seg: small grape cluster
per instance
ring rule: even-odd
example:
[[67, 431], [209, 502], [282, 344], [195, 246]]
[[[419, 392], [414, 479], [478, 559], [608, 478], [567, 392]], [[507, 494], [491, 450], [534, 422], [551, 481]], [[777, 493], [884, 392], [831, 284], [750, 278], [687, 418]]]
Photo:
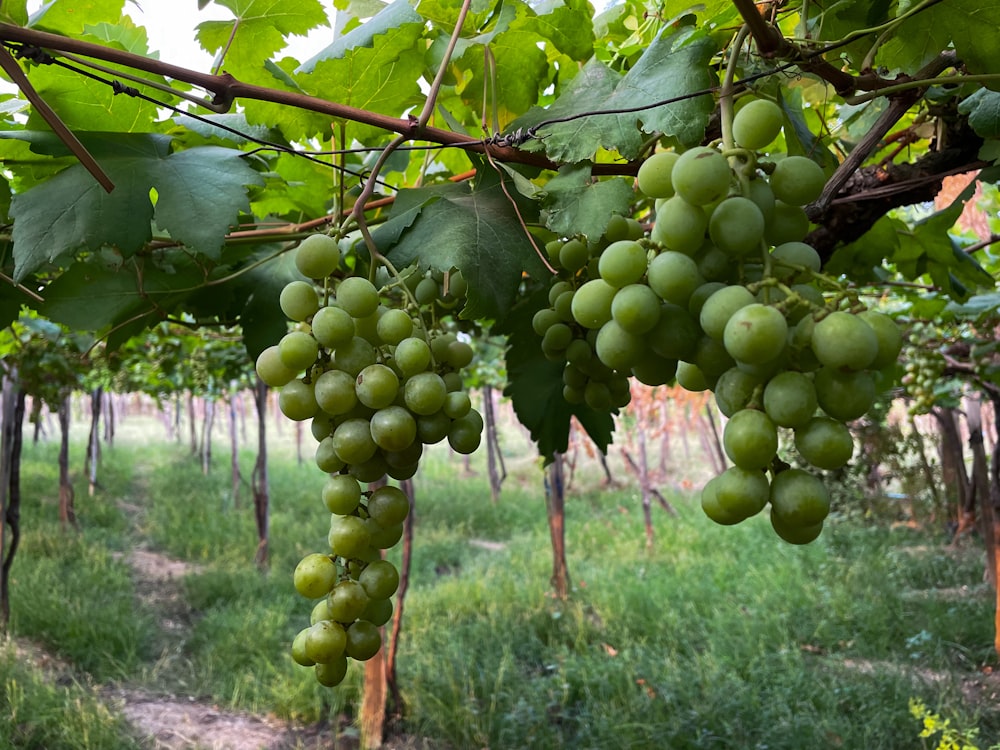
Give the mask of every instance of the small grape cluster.
[[[545, 249], [560, 272], [550, 286], [549, 306], [537, 312], [532, 322], [547, 358], [564, 361], [565, 400], [599, 409], [627, 404], [628, 376], [653, 386], [674, 381], [688, 390], [713, 390], [721, 411], [729, 418], [722, 438], [725, 451], [735, 465], [707, 483], [701, 498], [707, 516], [729, 525], [761, 512], [769, 502], [774, 529], [784, 540], [802, 544], [817, 537], [831, 506], [828, 491], [813, 470], [837, 469], [851, 458], [854, 443], [845, 423], [866, 414], [874, 402], [882, 370], [895, 362], [903, 342], [895, 321], [880, 312], [867, 310], [857, 298], [820, 273], [821, 257], [804, 241], [810, 225], [803, 207], [820, 196], [826, 181], [822, 168], [801, 156], [770, 155], [766, 162], [758, 152], [778, 138], [784, 116], [773, 102], [756, 99], [740, 110], [733, 121], [734, 149], [724, 152], [709, 146], [655, 153], [640, 166], [638, 189], [655, 202], [655, 220], [646, 239], [628, 221], [615, 216], [602, 239], [590, 246], [579, 236], [552, 241]], [[797, 450], [809, 468], [792, 468], [778, 458], [779, 429], [791, 429]]]
[[945, 367], [945, 360], [935, 348], [937, 344], [937, 333], [931, 324], [919, 321], [911, 325], [909, 337], [902, 356], [905, 363], [905, 372], [901, 379], [901, 383], [911, 400], [908, 411], [912, 414], [927, 414], [936, 402], [935, 387], [941, 382]]
[[[367, 660], [382, 647], [378, 628], [392, 616], [391, 601], [399, 582], [398, 570], [381, 555], [400, 540], [410, 503], [402, 490], [382, 483], [387, 476], [400, 481], [415, 475], [424, 446], [446, 440], [457, 453], [473, 453], [481, 441], [483, 422], [464, 387], [461, 371], [474, 359], [472, 347], [452, 333], [429, 333], [410, 290], [402, 293], [403, 305], [393, 306], [390, 292], [401, 293], [404, 281], [381, 292], [366, 278], [351, 276], [335, 282], [342, 254], [335, 238], [313, 234], [298, 246], [294, 260], [299, 271], [313, 281], [292, 281], [280, 292], [280, 308], [295, 325], [277, 344], [262, 351], [255, 365], [262, 382], [279, 389], [279, 406], [284, 416], [297, 421], [311, 420], [311, 432], [318, 443], [314, 462], [329, 475], [321, 495], [330, 515], [329, 552], [311, 554], [302, 559], [294, 573], [295, 589], [308, 599], [320, 599], [311, 612], [310, 623], [293, 640], [292, 656], [301, 666], [315, 666], [318, 682], [331, 687], [340, 683], [346, 674], [348, 659]], [[440, 300], [424, 293], [426, 306]], [[408, 277], [414, 288], [424, 282]]]

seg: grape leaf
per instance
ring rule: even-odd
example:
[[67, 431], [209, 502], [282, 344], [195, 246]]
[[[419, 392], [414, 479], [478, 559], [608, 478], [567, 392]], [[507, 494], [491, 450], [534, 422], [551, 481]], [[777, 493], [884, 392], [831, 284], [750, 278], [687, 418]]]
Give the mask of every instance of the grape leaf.
[[604, 232], [612, 214], [627, 215], [629, 205], [635, 195], [631, 181], [621, 178], [598, 181], [591, 181], [591, 170], [589, 164], [584, 163], [579, 165], [568, 165], [561, 168], [558, 175], [546, 183], [543, 205], [548, 211], [546, 225], [556, 233], [563, 236], [583, 235], [592, 240], [597, 240]]
[[1000, 136], [1000, 92], [996, 92], [985, 89], [979, 89], [960, 103], [958, 109], [960, 113], [968, 115], [969, 124], [977, 134], [984, 138], [995, 138]]
[[502, 319], [513, 305], [523, 272], [543, 276], [545, 270], [494, 170], [481, 166], [479, 180], [474, 184], [454, 184], [400, 191], [388, 225], [373, 233], [374, 241], [398, 269], [417, 261], [423, 266], [446, 271], [457, 266], [469, 284], [468, 301], [462, 315], [469, 319], [481, 318]]
[[519, 421], [528, 428], [541, 456], [549, 463], [554, 459], [554, 454], [567, 451], [571, 417], [576, 417], [600, 450], [605, 453], [612, 439], [614, 424], [612, 413], [597, 412], [584, 405], [570, 405], [563, 397], [562, 364], [548, 360], [541, 352], [541, 338], [532, 330], [531, 319], [537, 310], [547, 306], [547, 287], [541, 287], [532, 295], [518, 304], [497, 331], [507, 335], [506, 366], [509, 383], [503, 393], [510, 397]]
[[[284, 253], [275, 258], [264, 262], [238, 277], [232, 282], [237, 297], [245, 296], [245, 302], [240, 317], [244, 343], [249, 356], [254, 359], [267, 347], [276, 344], [287, 331], [286, 315], [280, 310], [279, 299], [280, 293], [286, 284], [296, 280], [305, 280], [294, 264], [294, 253]], [[251, 265], [273, 254], [277, 248], [273, 244], [258, 247], [246, 261]]]
[[115, 246], [125, 257], [135, 253], [151, 236], [151, 223], [154, 213], [149, 190], [154, 187], [159, 195], [154, 214], [161, 227], [196, 251], [217, 258], [227, 229], [238, 221], [239, 211], [249, 209], [245, 185], [262, 183], [260, 176], [243, 162], [241, 151], [212, 146], [194, 148], [171, 154], [167, 136], [137, 135], [119, 137], [117, 154], [101, 154], [101, 164], [117, 187], [109, 195], [81, 165], [74, 165], [49, 180], [14, 196], [10, 211], [15, 220], [13, 232], [16, 279], [20, 280], [43, 265], [81, 250], [95, 250], [105, 245]]
[[28, 23], [27, 0], [5, 0], [0, 9], [0, 21], [19, 26], [26, 26]]
[[538, 14], [527, 18], [518, 25], [525, 29], [533, 32], [550, 41], [554, 47], [574, 60], [583, 62], [593, 55], [594, 39], [592, 12], [588, 3], [575, 0], [564, 3], [559, 0], [548, 0], [533, 7]]
[[120, 21], [123, 15], [124, 0], [77, 0], [73, 2], [47, 2], [30, 17], [30, 25], [40, 29], [68, 36], [79, 36], [84, 29], [84, 25], [104, 22], [113, 23]]
[[412, 8], [406, 0], [397, 0], [390, 5], [386, 6], [375, 16], [365, 23], [342, 35], [316, 55], [305, 62], [297, 69], [295, 73], [312, 73], [319, 61], [344, 58], [360, 47], [374, 48], [377, 37], [387, 35], [405, 24], [423, 24], [423, 19]]

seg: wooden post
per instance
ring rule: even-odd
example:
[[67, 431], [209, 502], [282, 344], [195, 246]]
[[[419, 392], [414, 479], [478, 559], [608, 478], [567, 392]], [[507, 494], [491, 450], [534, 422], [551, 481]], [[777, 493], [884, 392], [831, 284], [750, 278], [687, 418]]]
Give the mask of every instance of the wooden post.
[[565, 532], [565, 488], [562, 455], [557, 453], [554, 460], [547, 469], [545, 499], [553, 553], [553, 570], [551, 581], [554, 595], [560, 599], [568, 598], [570, 582], [566, 557]]

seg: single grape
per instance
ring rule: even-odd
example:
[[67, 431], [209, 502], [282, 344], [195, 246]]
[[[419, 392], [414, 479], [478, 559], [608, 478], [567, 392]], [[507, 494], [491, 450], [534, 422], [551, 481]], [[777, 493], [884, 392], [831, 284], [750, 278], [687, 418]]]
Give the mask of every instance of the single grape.
[[769, 181], [772, 190], [777, 199], [794, 206], [803, 206], [816, 200], [820, 195], [826, 183], [826, 177], [821, 167], [815, 162], [805, 156], [787, 156], [777, 162]]
[[871, 375], [865, 371], [853, 372], [841, 372], [827, 367], [823, 367], [816, 372], [814, 382], [819, 406], [828, 415], [838, 420], [845, 422], [860, 418], [871, 408], [876, 396], [875, 385]]
[[672, 170], [680, 155], [671, 151], [661, 151], [653, 154], [644, 161], [637, 172], [637, 185], [640, 191], [650, 198], [668, 198], [674, 195], [674, 190], [671, 178]]
[[667, 385], [676, 378], [677, 360], [663, 357], [651, 351], [645, 351], [631, 369], [632, 376], [641, 383], [650, 386]]
[[344, 371], [335, 369], [323, 372], [314, 382], [314, 392], [316, 401], [320, 409], [327, 414], [337, 416], [349, 413], [358, 403], [356, 392], [356, 379]]
[[796, 448], [802, 457], [811, 465], [821, 469], [834, 470], [846, 465], [853, 455], [854, 443], [849, 429], [841, 422], [828, 417], [814, 417], [803, 425], [796, 428], [794, 440]]
[[355, 334], [356, 329], [354, 320], [345, 310], [338, 306], [332, 305], [319, 309], [313, 317], [311, 324], [313, 334], [319, 343], [326, 348], [334, 349], [351, 341]]
[[793, 544], [800, 545], [807, 544], [818, 538], [822, 531], [823, 527], [823, 522], [810, 526], [796, 527], [786, 525], [773, 511], [770, 515], [770, 520], [774, 531], [783, 541]]
[[373, 624], [364, 620], [358, 620], [347, 629], [347, 639], [345, 651], [348, 656], [359, 661], [365, 661], [373, 657], [379, 650], [381, 646], [381, 637], [377, 627]]
[[318, 682], [325, 687], [334, 687], [340, 684], [346, 676], [348, 667], [348, 661], [346, 656], [342, 655], [327, 662], [315, 664], [315, 675]]
[[826, 367], [837, 369], [862, 370], [872, 364], [879, 352], [879, 340], [874, 330], [863, 318], [844, 311], [835, 311], [815, 323], [812, 334], [812, 348], [818, 360]]
[[804, 210], [799, 205], [791, 205], [780, 200], [775, 202], [771, 218], [766, 222], [765, 231], [765, 239], [768, 244], [776, 246], [793, 241], [802, 241], [809, 232], [809, 220]]
[[760, 379], [743, 371], [738, 367], [732, 367], [721, 375], [715, 385], [714, 394], [718, 408], [725, 416], [730, 417], [747, 407], [760, 383]]
[[394, 353], [394, 363], [404, 377], [409, 377], [428, 369], [431, 361], [431, 353], [429, 345], [422, 338], [410, 337], [401, 341], [396, 347]]
[[737, 310], [756, 302], [752, 293], [742, 286], [737, 285], [723, 286], [713, 293], [705, 301], [700, 311], [699, 319], [701, 327], [707, 335], [719, 341], [723, 341], [725, 328], [730, 318]]
[[685, 361], [679, 361], [677, 366], [676, 377], [677, 383], [686, 390], [693, 392], [698, 392], [707, 390], [709, 386], [708, 382], [704, 374], [695, 364]]
[[474, 452], [479, 446], [481, 442], [482, 426], [476, 426], [474, 421], [468, 418], [477, 412], [473, 410], [465, 417], [452, 421], [447, 437], [450, 447], [459, 454], [468, 455]]
[[830, 510], [830, 495], [821, 479], [806, 471], [799, 469], [787, 469], [776, 474], [772, 480], [770, 498], [772, 512], [783, 526], [797, 528], [814, 526], [823, 522]]
[[398, 451], [405, 450], [415, 441], [417, 434], [417, 426], [415, 418], [408, 409], [397, 405], [391, 405], [377, 411], [372, 416], [370, 422], [370, 430], [372, 438], [378, 447], [386, 451]]
[[391, 601], [388, 599], [370, 599], [369, 603], [359, 619], [370, 622], [374, 625], [379, 626], [385, 625], [392, 618], [393, 608]]
[[717, 477], [717, 481], [714, 487], [716, 501], [721, 511], [730, 517], [742, 520], [757, 514], [765, 507], [769, 498], [769, 485], [765, 472], [755, 469], [748, 470], [733, 466], [727, 469]]
[[761, 99], [756, 99], [749, 102], [738, 110], [733, 120], [732, 127], [733, 138], [737, 146], [754, 151], [762, 150], [776, 138], [780, 132], [783, 124], [784, 117], [780, 107], [772, 101]]
[[375, 364], [365, 367], [356, 377], [356, 392], [358, 400], [365, 405], [373, 409], [382, 409], [393, 403], [399, 390], [399, 380], [393, 370], [383, 364]]
[[346, 465], [336, 453], [331, 435], [320, 441], [315, 453], [315, 463], [320, 470], [326, 473], [333, 473], [338, 472], [343, 469]]
[[634, 334], [643, 334], [653, 328], [659, 320], [661, 302], [656, 293], [648, 286], [644, 284], [631, 284], [618, 290], [612, 302], [612, 317], [624, 330]]
[[317, 340], [310, 334], [303, 331], [291, 331], [282, 337], [278, 345], [281, 362], [289, 369], [300, 372], [311, 366], [317, 359], [319, 348]]
[[296, 567], [293, 576], [293, 580], [296, 591], [301, 595], [310, 599], [315, 599], [325, 596], [331, 589], [336, 581], [337, 575], [336, 566], [329, 556], [318, 553], [312, 553], [302, 558]]
[[416, 415], [427, 416], [439, 411], [443, 407], [448, 393], [446, 384], [440, 375], [430, 372], [422, 372], [409, 377], [405, 382], [403, 387], [405, 404], [408, 409]]
[[667, 359], [678, 360], [689, 360], [694, 356], [701, 333], [701, 329], [692, 315], [682, 306], [665, 302], [661, 305], [658, 322], [646, 337], [650, 348], [658, 355]]
[[368, 510], [370, 517], [383, 527], [393, 526], [403, 522], [408, 515], [410, 507], [409, 500], [404, 492], [398, 488], [389, 485], [373, 490], [368, 502]]
[[617, 289], [602, 279], [593, 279], [583, 284], [576, 292], [572, 299], [572, 314], [577, 323], [586, 328], [597, 329], [612, 319], [611, 307]]
[[377, 334], [381, 341], [390, 345], [397, 345], [403, 340], [411, 335], [413, 331], [413, 320], [406, 311], [399, 309], [389, 309], [377, 319]]
[[647, 264], [647, 252], [639, 243], [628, 240], [611, 244], [602, 251], [599, 262], [599, 272], [602, 279], [613, 287], [618, 288], [638, 282], [646, 272]]
[[334, 352], [334, 362], [336, 367], [355, 377], [368, 366], [376, 363], [376, 351], [370, 342], [359, 336], [354, 336], [350, 341], [337, 347]]
[[318, 665], [334, 661], [343, 655], [345, 650], [347, 641], [344, 629], [339, 623], [328, 620], [323, 620], [309, 627], [305, 638], [304, 649], [304, 655]]
[[365, 589], [359, 582], [351, 580], [344, 580], [337, 583], [330, 593], [326, 603], [332, 620], [341, 623], [350, 623], [357, 619], [364, 611], [370, 599]]
[[417, 418], [417, 435], [419, 440], [423, 443], [428, 445], [438, 443], [446, 438], [451, 427], [452, 421], [442, 410], [428, 415], [419, 415]]
[[359, 482], [351, 476], [343, 474], [335, 474], [328, 477], [322, 491], [322, 499], [330, 512], [340, 515], [346, 515], [354, 512], [360, 502], [362, 494]]
[[292, 380], [280, 389], [278, 402], [280, 410], [285, 416], [294, 421], [303, 421], [313, 418], [319, 409], [314, 393], [312, 385], [307, 384], [300, 380]]
[[777, 375], [770, 380], [764, 390], [763, 403], [765, 411], [775, 424], [782, 427], [797, 427], [806, 423], [812, 418], [818, 405], [815, 388], [810, 378], [801, 372], [786, 371]]
[[885, 314], [877, 311], [867, 310], [856, 315], [870, 326], [875, 333], [878, 344], [878, 350], [876, 356], [869, 366], [874, 369], [882, 369], [896, 362], [902, 349], [902, 334], [898, 325], [892, 318]]
[[359, 418], [352, 418], [346, 420], [337, 426], [332, 436], [333, 444], [337, 455], [347, 464], [359, 464], [371, 458], [377, 450], [377, 446], [372, 437], [368, 420]]
[[758, 364], [770, 361], [779, 356], [786, 346], [788, 334], [788, 327], [784, 317], [776, 308], [756, 303], [752, 303], [738, 309], [731, 315], [724, 328], [723, 341], [726, 350], [735, 360], [749, 364]]
[[728, 191], [733, 177], [727, 159], [718, 151], [709, 147], [696, 147], [682, 153], [674, 165], [672, 172], [672, 183], [676, 193], [690, 203], [699, 206], [707, 205], [723, 198]]
[[420, 305], [430, 305], [438, 299], [440, 294], [440, 289], [437, 282], [432, 278], [428, 277], [424, 277], [418, 283], [414, 291], [414, 296]]
[[709, 219], [709, 234], [714, 244], [723, 252], [732, 256], [741, 257], [760, 250], [765, 228], [764, 216], [752, 200], [738, 195], [724, 200], [715, 207]]
[[723, 435], [723, 446], [727, 455], [741, 469], [765, 469], [771, 462], [777, 453], [778, 439], [776, 427], [769, 417], [764, 412], [751, 409], [744, 409], [735, 413], [726, 424]]
[[652, 241], [674, 251], [692, 256], [702, 245], [708, 228], [709, 219], [702, 207], [690, 203], [679, 196], [674, 196], [658, 206], [655, 221], [650, 237]]
[[700, 500], [701, 506], [705, 514], [712, 520], [721, 525], [733, 525], [743, 520], [743, 517], [734, 514], [720, 505], [717, 493], [717, 488], [719, 481], [719, 477], [714, 477], [705, 484], [700, 495]]
[[292, 381], [296, 376], [298, 371], [290, 368], [282, 362], [278, 345], [273, 345], [263, 350], [258, 356], [255, 365], [256, 372], [263, 382], [270, 387], [281, 387]]
[[369, 599], [388, 599], [396, 592], [399, 582], [399, 573], [393, 564], [386, 560], [379, 560], [368, 564], [361, 573], [358, 580]]
[[609, 368], [626, 371], [640, 358], [646, 343], [644, 338], [636, 334], [630, 333], [613, 319], [600, 328], [598, 333], [595, 347], [595, 351], [599, 359]]
[[647, 276], [648, 286], [663, 300], [682, 307], [687, 306], [694, 291], [703, 284], [704, 280], [695, 261], [688, 256], [681, 253], [667, 250], [656, 255], [649, 264]]
[[379, 298], [378, 293], [373, 284], [365, 278], [359, 277], [349, 277], [341, 281], [336, 291], [336, 301], [346, 311], [355, 318], [363, 318], [374, 314], [379, 306]]
[[307, 237], [301, 242], [295, 252], [294, 261], [299, 272], [310, 279], [322, 279], [332, 274], [339, 267], [340, 257], [340, 249], [336, 239], [325, 234], [315, 234]]
[[586, 243], [576, 238], [573, 238], [564, 243], [559, 252], [559, 265], [563, 268], [573, 273], [583, 268], [588, 262], [590, 257], [590, 253]]
[[356, 516], [332, 516], [331, 525], [328, 540], [334, 554], [344, 558], [355, 558], [365, 552], [371, 541], [371, 534], [364, 521]]
[[779, 279], [796, 281], [802, 279], [807, 279], [811, 276], [810, 272], [819, 272], [821, 267], [821, 259], [814, 247], [802, 242], [788, 242], [777, 246], [771, 252], [773, 273]]
[[301, 666], [308, 667], [312, 666], [317, 663], [306, 654], [305, 647], [306, 638], [309, 629], [305, 628], [298, 633], [295, 637], [292, 644], [291, 652], [293, 660]]

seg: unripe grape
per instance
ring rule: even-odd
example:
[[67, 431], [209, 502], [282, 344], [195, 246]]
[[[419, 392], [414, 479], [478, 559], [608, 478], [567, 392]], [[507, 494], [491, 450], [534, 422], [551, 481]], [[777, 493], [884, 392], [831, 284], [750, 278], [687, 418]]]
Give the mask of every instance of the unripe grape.
[[834, 470], [844, 466], [851, 458], [854, 448], [854, 443], [850, 431], [843, 423], [828, 417], [815, 417], [795, 429], [795, 447], [804, 459], [811, 465], [821, 469]]
[[669, 303], [665, 303], [660, 306], [659, 320], [646, 337], [650, 348], [661, 357], [674, 360], [689, 360], [693, 357], [702, 332], [694, 318], [684, 307]]
[[297, 269], [305, 276], [312, 279], [321, 279], [330, 275], [339, 267], [340, 257], [340, 249], [336, 240], [328, 235], [316, 234], [308, 236], [300, 243], [295, 253], [294, 260]]
[[826, 177], [821, 167], [815, 161], [803, 156], [787, 156], [777, 162], [769, 181], [771, 188], [777, 199], [794, 206], [803, 206], [816, 200], [821, 194], [826, 182]]
[[818, 405], [815, 389], [810, 378], [801, 372], [787, 371], [777, 375], [770, 380], [764, 390], [763, 403], [765, 411], [776, 424], [783, 427], [797, 427], [806, 423], [812, 418]]
[[394, 565], [386, 560], [379, 560], [371, 563], [361, 572], [358, 581], [370, 599], [381, 600], [390, 598], [396, 592], [399, 582], [399, 574]]
[[725, 416], [730, 417], [747, 407], [756, 389], [760, 384], [760, 379], [736, 367], [726, 370], [719, 378], [714, 389], [714, 394], [718, 408]]
[[319, 309], [314, 316], [311, 323], [313, 335], [322, 346], [333, 349], [351, 341], [355, 334], [355, 321], [343, 308], [331, 305]]
[[802, 241], [809, 232], [809, 220], [804, 210], [799, 206], [789, 204], [779, 200], [775, 202], [771, 218], [766, 222], [765, 231], [765, 239], [768, 244], [776, 246], [787, 242]]
[[738, 523], [743, 520], [743, 517], [735, 514], [721, 506], [718, 499], [717, 490], [719, 482], [719, 477], [714, 477], [705, 484], [700, 495], [701, 506], [705, 514], [712, 520], [721, 525], [733, 525]]
[[319, 351], [318, 342], [308, 333], [301, 331], [292, 331], [284, 335], [278, 344], [280, 358], [283, 364], [289, 369], [300, 372], [312, 365], [316, 361]]
[[332, 516], [331, 526], [328, 538], [333, 553], [344, 558], [356, 558], [366, 551], [371, 541], [371, 534], [364, 521], [356, 516]]
[[337, 416], [349, 413], [358, 403], [356, 392], [356, 379], [349, 374], [341, 370], [328, 370], [320, 375], [314, 382], [314, 393], [317, 404], [322, 411], [332, 416]]
[[671, 151], [662, 151], [653, 154], [641, 164], [637, 174], [637, 185], [640, 191], [650, 198], [668, 198], [674, 195], [674, 190], [671, 178], [672, 170], [680, 155]]
[[399, 309], [390, 309], [378, 318], [377, 327], [377, 333], [382, 342], [391, 345], [396, 345], [413, 333], [413, 320], [406, 311]]
[[724, 335], [725, 328], [731, 316], [739, 309], [756, 302], [754, 295], [744, 287], [736, 285], [731, 285], [719, 289], [706, 299], [700, 311], [699, 320], [703, 331], [709, 336], [721, 341]]
[[709, 386], [704, 374], [696, 365], [685, 361], [679, 361], [677, 367], [676, 376], [677, 384], [689, 391], [696, 392], [707, 390]]
[[425, 372], [414, 375], [406, 380], [403, 388], [406, 407], [415, 414], [425, 416], [433, 414], [442, 408], [447, 396], [447, 387], [441, 376], [431, 372]]
[[279, 296], [279, 306], [286, 316], [292, 321], [304, 321], [315, 313], [319, 308], [319, 297], [314, 287], [311, 283], [303, 281], [292, 281], [285, 285]]
[[793, 544], [800, 545], [807, 544], [818, 538], [822, 531], [823, 527], [823, 522], [810, 526], [795, 527], [785, 524], [773, 511], [770, 515], [770, 520], [774, 531], [783, 541]]
[[340, 515], [346, 515], [354, 512], [361, 500], [361, 488], [359, 482], [353, 477], [343, 474], [336, 474], [328, 477], [322, 491], [322, 497], [326, 506], [330, 512]]
[[709, 219], [709, 233], [712, 240], [719, 249], [732, 256], [741, 257], [760, 250], [765, 228], [764, 216], [754, 202], [747, 198], [739, 196], [734, 196], [722, 201], [713, 211]]
[[844, 422], [860, 418], [871, 408], [876, 396], [876, 389], [871, 375], [865, 371], [853, 372], [843, 372], [824, 367], [816, 372], [814, 381], [819, 407], [830, 416]]
[[661, 301], [656, 293], [648, 286], [644, 284], [631, 284], [618, 290], [612, 302], [612, 317], [622, 328], [630, 333], [637, 334], [645, 333], [654, 327], [659, 319]]
[[573, 296], [571, 309], [574, 318], [580, 325], [590, 329], [598, 329], [612, 318], [611, 309], [616, 288], [602, 279], [593, 279], [583, 284]]
[[370, 599], [369, 603], [359, 619], [370, 622], [374, 625], [379, 626], [385, 625], [392, 618], [393, 608], [391, 601], [388, 599]]
[[371, 343], [359, 336], [354, 336], [350, 341], [334, 349], [334, 362], [336, 367], [355, 377], [368, 366], [376, 363], [376, 352]]
[[770, 501], [773, 512], [783, 526], [796, 527], [807, 527], [822, 523], [829, 513], [830, 507], [830, 495], [823, 482], [811, 473], [800, 469], [789, 469], [776, 474], [771, 483]]
[[775, 139], [781, 131], [784, 118], [780, 107], [772, 101], [761, 99], [755, 99], [745, 105], [737, 111], [732, 124], [733, 139], [738, 147], [754, 151], [761, 150]]
[[599, 359], [611, 369], [627, 371], [639, 359], [645, 346], [645, 341], [641, 336], [628, 332], [613, 319], [601, 327], [596, 340], [595, 351]]
[[584, 267], [589, 260], [590, 256], [589, 250], [586, 244], [578, 239], [573, 238], [564, 243], [559, 252], [559, 263], [561, 267], [573, 273]]
[[770, 361], [779, 355], [785, 348], [788, 334], [788, 328], [784, 316], [776, 308], [756, 303], [752, 303], [736, 310], [729, 319], [724, 327], [723, 340], [726, 350], [734, 359], [750, 364], [758, 364]]
[[704, 280], [699, 271], [696, 262], [691, 258], [681, 253], [672, 251], [665, 251], [655, 256], [649, 264], [647, 276], [648, 285], [662, 300], [683, 307], [687, 305], [694, 290], [703, 284]]
[[347, 673], [348, 665], [348, 661], [346, 656], [342, 655], [324, 663], [317, 663], [315, 666], [315, 675], [318, 682], [325, 687], [334, 687], [341, 684]]
[[827, 367], [838, 369], [862, 370], [872, 364], [879, 352], [879, 342], [876, 333], [864, 319], [844, 311], [834, 311], [815, 324], [812, 335], [812, 348], [818, 360]]
[[384, 528], [402, 523], [408, 515], [410, 506], [408, 497], [402, 490], [387, 484], [373, 491], [368, 502], [368, 511], [371, 518]]
[[377, 450], [377, 446], [372, 437], [368, 420], [357, 418], [351, 418], [338, 425], [332, 436], [333, 444], [337, 455], [347, 464], [359, 464], [371, 458]]
[[300, 380], [292, 380], [280, 389], [279, 396], [279, 409], [285, 416], [294, 421], [303, 421], [313, 418], [319, 409], [315, 398], [312, 385], [304, 383]]
[[755, 469], [743, 469], [737, 466], [728, 468], [717, 477], [718, 481], [714, 486], [716, 500], [720, 508], [731, 517], [742, 519], [748, 518], [760, 512], [766, 506], [769, 496], [769, 483], [763, 471]]
[[270, 387], [280, 387], [285, 385], [295, 378], [298, 371], [290, 368], [283, 363], [280, 356], [280, 351], [278, 345], [273, 345], [263, 350], [258, 356], [255, 365], [256, 372], [263, 382]]
[[422, 339], [410, 336], [399, 343], [394, 352], [394, 362], [404, 377], [409, 377], [426, 370], [430, 366], [431, 358], [430, 346]]
[[373, 409], [382, 409], [392, 404], [396, 397], [399, 387], [399, 380], [395, 373], [387, 366], [380, 364], [375, 364], [365, 367], [356, 377], [356, 392], [358, 400], [366, 406]]
[[702, 207], [688, 202], [679, 196], [675, 196], [659, 205], [650, 238], [654, 242], [664, 246], [668, 249], [688, 255], [692, 255], [702, 246], [709, 224], [709, 219]]
[[304, 652], [306, 657], [319, 665], [334, 661], [342, 656], [346, 647], [346, 635], [342, 626], [336, 622], [325, 620], [316, 623], [309, 628], [305, 637]]
[[329, 556], [317, 553], [313, 553], [303, 557], [297, 565], [293, 575], [294, 585], [299, 594], [307, 598], [314, 599], [324, 596], [332, 589], [337, 577], [337, 568]]
[[364, 620], [359, 620], [350, 626], [347, 631], [347, 641], [344, 652], [350, 657], [359, 661], [365, 661], [373, 657], [379, 650], [381, 646], [381, 637], [377, 627], [371, 623]]
[[292, 644], [291, 652], [293, 660], [301, 666], [308, 667], [315, 665], [317, 663], [307, 655], [305, 649], [305, 643], [309, 628], [305, 628], [298, 633], [295, 637]]
[[370, 432], [375, 443], [385, 451], [400, 451], [406, 449], [416, 440], [417, 428], [415, 417], [405, 408], [397, 405], [391, 405], [378, 411], [372, 415], [370, 422]]
[[647, 251], [637, 242], [626, 240], [619, 242], [613, 243], [602, 251], [599, 262], [599, 270], [601, 278], [613, 287], [618, 288], [635, 283], [640, 280], [647, 270]]
[[350, 623], [357, 619], [364, 611], [368, 604], [369, 598], [364, 588], [360, 583], [350, 580], [339, 581], [331, 591], [327, 603], [328, 609], [333, 620], [340, 623]]
[[774, 275], [780, 279], [808, 279], [810, 272], [819, 272], [821, 265], [821, 258], [813, 247], [803, 242], [788, 242], [777, 246], [772, 250], [773, 268]]
[[709, 147], [696, 147], [682, 153], [673, 167], [672, 174], [673, 187], [676, 193], [690, 203], [699, 206], [710, 204], [724, 197], [728, 190], [733, 177], [727, 159], [718, 151]]
[[378, 293], [373, 284], [365, 278], [359, 277], [350, 277], [343, 280], [337, 288], [336, 295], [337, 303], [346, 311], [355, 318], [363, 318], [374, 314], [379, 306], [379, 298]]
[[764, 412], [750, 409], [744, 409], [735, 413], [726, 424], [723, 435], [723, 445], [726, 453], [736, 466], [745, 469], [765, 469], [771, 462], [777, 453], [778, 441], [776, 426]]
[[874, 369], [882, 369], [896, 362], [902, 349], [902, 334], [898, 325], [892, 318], [885, 314], [877, 311], [868, 310], [857, 314], [859, 318], [869, 325], [875, 333], [878, 343], [878, 351], [874, 359], [869, 366]]

